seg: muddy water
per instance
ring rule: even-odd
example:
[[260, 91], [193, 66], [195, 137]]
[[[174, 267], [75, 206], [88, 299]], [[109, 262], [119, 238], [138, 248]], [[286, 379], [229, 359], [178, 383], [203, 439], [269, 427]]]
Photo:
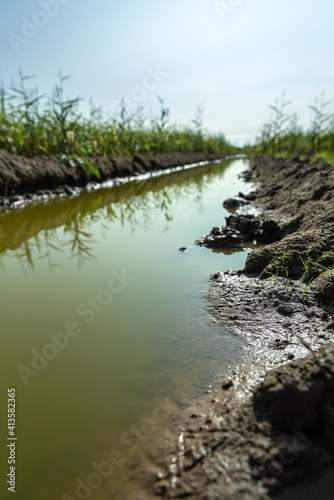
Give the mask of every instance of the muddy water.
[[[248, 165], [242, 160], [173, 173], [167, 176], [84, 194], [76, 197], [0, 215], [1, 330], [1, 471], [8, 471], [6, 443], [6, 404], [8, 387], [16, 387], [16, 449], [17, 499], [49, 500], [81, 498], [102, 499], [122, 497], [124, 481], [129, 481], [141, 451], [141, 444], [173, 421], [191, 399], [203, 391], [214, 374], [242, 363], [248, 356], [247, 346], [240, 339], [218, 331], [206, 310], [202, 295], [207, 286], [209, 274], [218, 270], [242, 268], [248, 251], [218, 253], [195, 246], [194, 241], [214, 225], [223, 224], [227, 213], [222, 207], [222, 200], [246, 188], [238, 176]], [[1, 482], [1, 498], [10, 498], [3, 476]], [[187, 253], [179, 251], [179, 247], [188, 247]]]

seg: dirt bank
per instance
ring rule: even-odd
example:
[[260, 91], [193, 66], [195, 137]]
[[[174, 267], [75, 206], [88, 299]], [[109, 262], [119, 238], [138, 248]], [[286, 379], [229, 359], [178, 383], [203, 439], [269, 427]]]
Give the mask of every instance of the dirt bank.
[[233, 370], [223, 376], [203, 398], [174, 433], [159, 447], [150, 470], [156, 474], [153, 496], [167, 498], [218, 499], [244, 500], [253, 499], [333, 499], [334, 493], [334, 343], [334, 248], [334, 168], [324, 163], [311, 164], [293, 159], [277, 159], [270, 157], [261, 157], [253, 159], [253, 176], [258, 184], [256, 191], [247, 196], [240, 193], [238, 198], [225, 203], [235, 213], [228, 218], [226, 226], [213, 228], [210, 234], [203, 236], [197, 243], [211, 247], [241, 246], [248, 240], [263, 244], [250, 253], [243, 271], [213, 273], [207, 295], [208, 311], [223, 331], [246, 338], [255, 351], [253, 363], [240, 371]]
[[[239, 198], [246, 201], [247, 205], [241, 209], [245, 214], [232, 215], [226, 219], [226, 226], [213, 228], [209, 234], [204, 236], [197, 242], [202, 245], [223, 247], [240, 246], [244, 242], [271, 243], [251, 253], [247, 260], [245, 272], [265, 279], [271, 275], [300, 279], [315, 286], [315, 279], [325, 271], [334, 267], [334, 167], [322, 162], [312, 164], [292, 159], [279, 159], [271, 157], [258, 157], [253, 160], [253, 174], [260, 184], [256, 191], [246, 196], [241, 193]], [[256, 215], [248, 214], [251, 206], [261, 210]]]
[[[135, 155], [131, 157], [104, 157], [87, 158], [80, 164], [78, 160], [69, 159], [59, 162], [55, 157], [41, 156], [30, 159], [0, 150], [0, 207], [20, 207], [32, 201], [42, 201], [49, 198], [60, 197], [76, 194], [85, 189], [93, 189], [109, 180], [129, 178], [153, 172], [163, 171], [171, 168], [205, 162], [213, 162], [222, 156], [197, 153], [165, 153], [154, 155]], [[88, 160], [92, 165], [93, 169], [88, 170]], [[98, 176], [94, 173], [98, 172]]]

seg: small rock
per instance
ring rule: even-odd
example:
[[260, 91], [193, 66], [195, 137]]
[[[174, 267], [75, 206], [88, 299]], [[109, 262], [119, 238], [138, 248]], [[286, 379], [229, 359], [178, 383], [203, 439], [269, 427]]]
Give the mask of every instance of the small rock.
[[227, 390], [234, 386], [233, 381], [233, 380], [229, 378], [230, 379], [227, 379], [223, 380], [222, 385], [223, 390]]
[[252, 178], [253, 173], [249, 170], [247, 170], [238, 175], [239, 179], [246, 181], [244, 182], [249, 182]]
[[288, 340], [284, 340], [277, 338], [274, 342], [273, 347], [277, 349], [283, 349], [289, 345], [289, 341]]
[[9, 198], [9, 199], [11, 203], [13, 203], [18, 202], [22, 200], [22, 196], [18, 195], [14, 195]]
[[293, 311], [293, 309], [290, 305], [282, 303], [282, 304], [279, 305], [276, 310], [281, 314], [286, 315], [292, 315]]
[[217, 273], [216, 273], [212, 275], [211, 278], [212, 279], [217, 279], [221, 276]]
[[64, 190], [66, 193], [66, 194], [70, 195], [74, 195], [78, 194], [80, 190], [77, 188], [66, 185], [65, 187], [64, 185]]
[[237, 196], [229, 198], [223, 202], [223, 207], [227, 209], [236, 209], [243, 206], [248, 205], [251, 203], [249, 201]]
[[234, 314], [233, 315], [229, 315], [228, 318], [229, 319], [233, 321], [238, 319], [238, 315]]
[[155, 494], [162, 497], [163, 496], [164, 496], [167, 491], [169, 487], [169, 484], [167, 480], [161, 480], [156, 484], [154, 488]]

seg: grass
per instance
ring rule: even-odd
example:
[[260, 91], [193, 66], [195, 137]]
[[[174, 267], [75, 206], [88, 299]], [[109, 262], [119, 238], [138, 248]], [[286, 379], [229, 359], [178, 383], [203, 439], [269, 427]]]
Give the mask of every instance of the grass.
[[277, 253], [272, 257], [270, 269], [265, 272], [274, 278], [275, 282], [281, 277], [289, 279], [297, 279], [302, 281], [307, 285], [301, 290], [304, 297], [312, 282], [316, 278], [321, 274], [334, 272], [334, 244], [332, 244], [330, 250], [324, 250], [316, 245], [311, 246], [303, 255], [299, 255], [299, 265], [291, 253], [289, 252], [287, 247], [284, 247], [283, 251]]
[[298, 115], [290, 110], [292, 102], [287, 100], [283, 91], [280, 99], [277, 99], [274, 105], [268, 105], [272, 113], [270, 120], [264, 124], [261, 133], [254, 146], [249, 145], [245, 147], [245, 151], [256, 155], [270, 154], [280, 156], [297, 156], [302, 160], [306, 160], [315, 161], [319, 159], [323, 159], [328, 163], [334, 165], [334, 114], [329, 112], [329, 108], [331, 101], [326, 100], [324, 91], [315, 101], [314, 104], [306, 106], [311, 110], [311, 122], [307, 130], [303, 130], [298, 123]]
[[[180, 127], [170, 122], [170, 111], [166, 106], [162, 98], [158, 97], [160, 110], [157, 116], [151, 116], [142, 106], [132, 112], [122, 103], [119, 116], [105, 119], [101, 108], [96, 107], [91, 100], [89, 116], [84, 116], [80, 111], [80, 97], [68, 98], [64, 88], [69, 77], [60, 74], [51, 96], [40, 95], [37, 88], [29, 86], [35, 77], [23, 74], [20, 69], [18, 83], [11, 82], [10, 86], [0, 85], [0, 148], [9, 152], [30, 157], [38, 155], [54, 155], [60, 161], [69, 156], [75, 159], [99, 156], [113, 156], [122, 155], [131, 156], [137, 153], [155, 154], [165, 152], [196, 152], [226, 155], [233, 154], [239, 151], [226, 140], [223, 134], [207, 134], [203, 128], [203, 107], [198, 106], [191, 126]], [[93, 167], [86, 158], [83, 168], [89, 173]]]
[[[282, 256], [275, 256], [274, 262], [275, 266], [275, 273], [274, 273], [270, 271], [267, 272], [268, 274], [274, 277], [275, 281], [277, 281], [278, 277], [281, 276], [288, 278], [289, 278], [289, 271], [287, 263], [288, 258], [288, 254], [287, 247], [285, 247], [283, 251]], [[279, 261], [277, 263], [277, 257]]]

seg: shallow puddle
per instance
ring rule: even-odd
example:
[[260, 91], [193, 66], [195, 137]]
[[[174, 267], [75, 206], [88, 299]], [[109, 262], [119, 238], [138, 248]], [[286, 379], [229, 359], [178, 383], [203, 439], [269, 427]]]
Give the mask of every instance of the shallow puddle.
[[[0, 215], [1, 333], [1, 407], [5, 409], [8, 387], [16, 387], [17, 449], [17, 499], [50, 500], [121, 498], [123, 482], [129, 480], [144, 441], [167, 425], [173, 425], [173, 416], [184, 409], [190, 400], [203, 391], [215, 374], [242, 363], [248, 355], [246, 342], [215, 329], [203, 298], [210, 273], [220, 270], [243, 268], [248, 249], [236, 253], [211, 251], [194, 245], [194, 241], [217, 225], [223, 225], [228, 212], [221, 206], [223, 200], [246, 188], [238, 176], [247, 166], [247, 162], [239, 160], [211, 166], [205, 166], [143, 181], [83, 194], [76, 198], [60, 200], [44, 205], [34, 206]], [[1, 471], [8, 471], [6, 443], [7, 414], [2, 410], [0, 423], [3, 437]], [[1, 498], [10, 498], [3, 480]], [[180, 246], [188, 248], [186, 252], [179, 251]]]

